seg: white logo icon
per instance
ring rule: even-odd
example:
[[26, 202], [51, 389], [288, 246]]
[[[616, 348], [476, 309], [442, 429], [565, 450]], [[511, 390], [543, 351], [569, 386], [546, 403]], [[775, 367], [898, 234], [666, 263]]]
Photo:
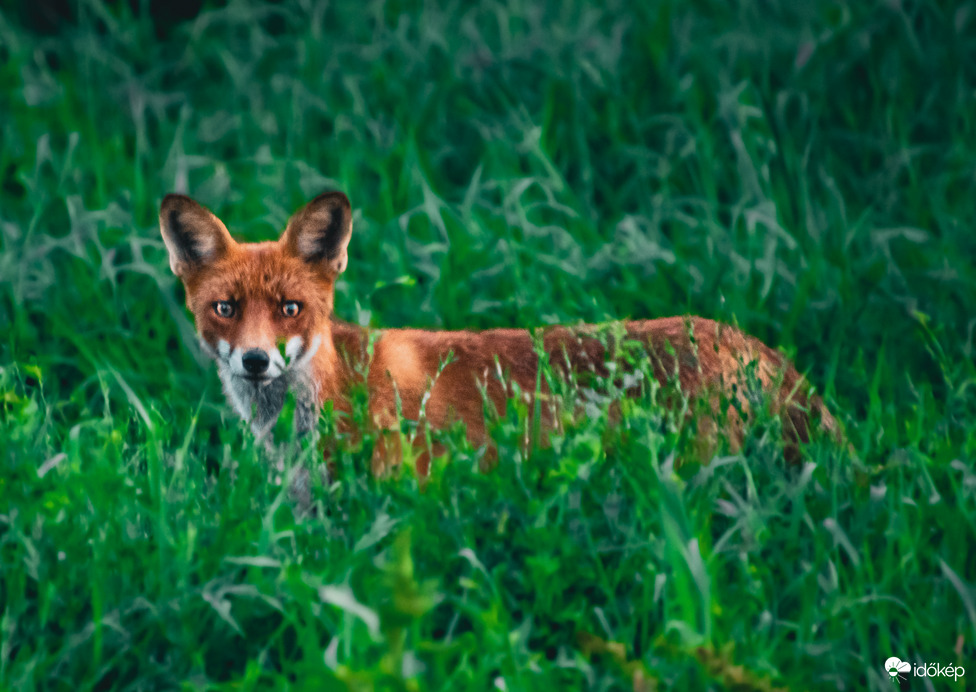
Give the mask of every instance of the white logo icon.
[[891, 657], [886, 660], [884, 667], [894, 683], [899, 681], [905, 679], [904, 673], [910, 673], [912, 668], [910, 663], [902, 661], [896, 657]]

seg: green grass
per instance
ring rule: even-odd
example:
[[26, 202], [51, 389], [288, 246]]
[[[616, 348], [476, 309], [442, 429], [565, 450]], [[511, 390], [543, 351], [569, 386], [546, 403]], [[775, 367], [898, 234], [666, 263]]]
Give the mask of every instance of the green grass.
[[[881, 666], [887, 657], [976, 668], [976, 366], [976, 233], [976, 2], [611, 2], [388, 3], [236, 0], [186, 23], [162, 27], [122, 3], [79, 0], [57, 34], [37, 35], [23, 27], [25, 12], [0, 15], [0, 689], [768, 689], [893, 689]], [[276, 236], [293, 210], [325, 187], [346, 190], [357, 212], [348, 270], [337, 286], [336, 313], [359, 324], [452, 328], [540, 325], [695, 313], [734, 323], [790, 354], [845, 424], [857, 458], [823, 440], [810, 445], [799, 468], [784, 468], [773, 419], [754, 426], [743, 453], [673, 468], [684, 438], [651, 397], [626, 404], [620, 426], [608, 426], [604, 400], [527, 459], [520, 445], [524, 409], [492, 423], [501, 461], [491, 475], [476, 472], [478, 453], [451, 431], [450, 456], [422, 491], [410, 472], [379, 482], [367, 474], [370, 443], [339, 442], [340, 482], [312, 488], [319, 516], [297, 516], [276, 474], [224, 402], [214, 370], [200, 354], [155, 223], [159, 200], [170, 190], [187, 190], [249, 241]], [[964, 689], [965, 679], [933, 682], [933, 689]]]

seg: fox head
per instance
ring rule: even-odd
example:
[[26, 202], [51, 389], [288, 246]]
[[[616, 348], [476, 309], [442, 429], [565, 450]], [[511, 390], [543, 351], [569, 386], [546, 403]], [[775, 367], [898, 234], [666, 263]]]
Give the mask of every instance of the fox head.
[[186, 287], [186, 300], [205, 350], [215, 359], [229, 396], [244, 418], [251, 419], [253, 403], [260, 403], [262, 389], [285, 390], [289, 373], [307, 366], [324, 341], [328, 340], [335, 280], [347, 265], [347, 248], [352, 232], [351, 205], [345, 193], [329, 191], [315, 198], [292, 216], [278, 241], [251, 243], [236, 243], [223, 223], [207, 209], [185, 195], [169, 194], [161, 201], [160, 230], [169, 254], [170, 267]]

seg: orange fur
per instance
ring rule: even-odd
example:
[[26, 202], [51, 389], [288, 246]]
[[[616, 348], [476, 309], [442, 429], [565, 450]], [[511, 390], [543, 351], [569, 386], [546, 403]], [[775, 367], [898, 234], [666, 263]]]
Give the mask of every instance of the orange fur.
[[[372, 471], [380, 473], [399, 458], [398, 414], [436, 429], [463, 420], [470, 440], [477, 445], [486, 443], [484, 399], [503, 413], [514, 382], [522, 392], [536, 392], [539, 358], [533, 336], [528, 330], [496, 329], [479, 332], [385, 329], [371, 336], [368, 330], [334, 320], [332, 312], [335, 278], [346, 267], [346, 248], [352, 231], [350, 202], [340, 193], [326, 193], [295, 214], [279, 242], [236, 244], [219, 220], [187, 197], [170, 195], [163, 202], [159, 219], [173, 268], [185, 284], [188, 308], [193, 312], [201, 338], [214, 352], [267, 351], [298, 336], [309, 359], [306, 367], [316, 410], [330, 400], [337, 411], [349, 411], [348, 391], [355, 382], [366, 383], [371, 423], [382, 433]], [[836, 423], [793, 366], [772, 348], [734, 328], [700, 317], [672, 317], [622, 323], [615, 334], [613, 327], [554, 327], [541, 330], [541, 348], [556, 373], [611, 376], [611, 363], [624, 364], [625, 341], [638, 344], [658, 382], [675, 384], [688, 399], [705, 401], [710, 412], [699, 421], [699, 434], [711, 445], [720, 419], [724, 421], [733, 448], [742, 441], [741, 411], [748, 411], [751, 404], [746, 373], [750, 366], [775, 411], [783, 416], [788, 452], [795, 453], [798, 443], [809, 440], [809, 414], [815, 413], [824, 428], [837, 434]], [[246, 399], [250, 391], [229, 373], [224, 383]], [[233, 317], [217, 315], [215, 305], [226, 300], [233, 306]], [[291, 300], [301, 305], [298, 316], [285, 316], [281, 307]], [[555, 416], [544, 406], [541, 425], [551, 428]], [[237, 362], [220, 354], [217, 359], [231, 371]]]

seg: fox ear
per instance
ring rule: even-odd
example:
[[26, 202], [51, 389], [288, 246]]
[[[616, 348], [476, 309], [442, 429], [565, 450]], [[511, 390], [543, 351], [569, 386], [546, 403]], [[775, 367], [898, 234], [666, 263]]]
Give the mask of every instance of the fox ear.
[[185, 278], [187, 274], [214, 261], [224, 254], [234, 242], [223, 223], [207, 209], [187, 196], [176, 194], [170, 194], [163, 198], [160, 209], [160, 228], [163, 239], [169, 253], [170, 265], [173, 272], [180, 278]]
[[281, 239], [290, 251], [307, 262], [321, 267], [334, 277], [344, 271], [348, 260], [347, 249], [352, 230], [352, 212], [350, 202], [344, 193], [336, 191], [321, 194], [292, 216]]

